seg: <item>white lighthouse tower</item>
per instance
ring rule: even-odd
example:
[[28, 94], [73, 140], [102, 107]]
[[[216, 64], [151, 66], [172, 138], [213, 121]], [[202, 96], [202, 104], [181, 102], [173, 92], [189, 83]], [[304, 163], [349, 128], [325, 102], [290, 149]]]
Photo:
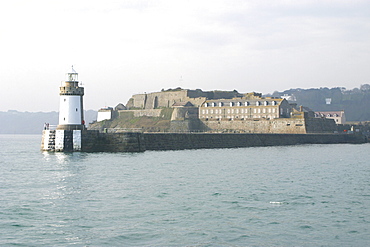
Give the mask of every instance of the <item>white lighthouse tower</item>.
[[60, 100], [59, 119], [59, 123], [56, 130], [81, 130], [85, 129], [85, 126], [83, 110], [83, 102], [84, 88], [78, 85], [78, 73], [74, 70], [72, 65], [71, 72], [66, 74], [67, 77], [60, 88]]

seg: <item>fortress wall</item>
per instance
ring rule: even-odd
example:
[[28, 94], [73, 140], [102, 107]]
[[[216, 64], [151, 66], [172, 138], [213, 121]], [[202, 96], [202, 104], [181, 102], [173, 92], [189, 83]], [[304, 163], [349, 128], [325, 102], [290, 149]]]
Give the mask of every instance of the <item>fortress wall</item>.
[[195, 107], [199, 107], [206, 101], [206, 97], [200, 97], [196, 98], [189, 98], [187, 101], [191, 102]]
[[215, 121], [217, 120], [202, 121], [209, 129], [217, 131], [224, 131], [233, 130], [242, 132], [253, 133], [287, 133], [302, 134], [306, 133], [305, 123], [304, 119], [293, 119], [285, 118], [268, 120], [260, 118], [262, 119], [246, 120], [227, 120]]
[[134, 117], [140, 117], [144, 116], [155, 117], [160, 117], [161, 113], [161, 109], [146, 109], [142, 110], [120, 110], [119, 112], [125, 113], [126, 112], [132, 112], [134, 115]]
[[188, 101], [187, 93], [184, 89], [183, 91], [177, 91], [159, 92], [147, 94], [146, 104], [145, 105], [145, 109], [153, 109], [162, 107], [170, 107], [176, 102]]
[[173, 107], [173, 112], [171, 117], [171, 121], [179, 120], [192, 119], [199, 119], [198, 110], [198, 108], [192, 107], [175, 107], [174, 109]]
[[204, 97], [204, 98], [209, 97], [210, 93], [211, 92], [205, 92], [199, 89], [197, 90], [187, 90], [187, 95], [189, 98], [193, 98]]
[[194, 149], [232, 148], [260, 146], [294, 145], [299, 144], [323, 144], [346, 143], [362, 143], [365, 141], [361, 136], [344, 134], [230, 134], [194, 133], [189, 134], [181, 133], [144, 133], [144, 138], [146, 150], [171, 150]]
[[146, 96], [145, 94], [136, 94], [138, 95], [133, 95], [131, 99], [127, 102], [126, 106], [129, 108], [144, 108], [145, 104], [145, 100]]
[[335, 119], [316, 118], [307, 118], [306, 120], [306, 124], [307, 132], [310, 133], [321, 133], [326, 132], [333, 133], [334, 130], [337, 130], [337, 126], [334, 120]]
[[180, 90], [178, 91], [170, 91], [158, 92], [146, 94], [141, 94], [133, 95], [131, 99], [127, 102], [126, 106], [129, 108], [153, 109], [157, 108], [170, 107], [176, 102], [184, 102], [189, 101], [195, 105], [195, 106], [199, 106], [206, 100], [205, 93], [194, 91], [196, 92], [188, 93], [188, 90]]
[[[146, 133], [135, 132], [115, 133], [99, 133], [98, 131], [84, 130], [81, 133], [81, 151], [86, 152], [142, 152], [146, 150], [171, 150], [194, 149], [231, 148], [262, 146], [292, 145], [301, 144], [323, 144], [346, 143], [364, 143], [365, 139], [362, 135], [350, 134], [269, 134], [225, 133], [221, 134], [211, 133]], [[55, 149], [48, 149], [48, 151], [75, 151], [70, 148], [58, 149], [55, 145]], [[42, 146], [43, 148], [47, 140], [42, 140]]]

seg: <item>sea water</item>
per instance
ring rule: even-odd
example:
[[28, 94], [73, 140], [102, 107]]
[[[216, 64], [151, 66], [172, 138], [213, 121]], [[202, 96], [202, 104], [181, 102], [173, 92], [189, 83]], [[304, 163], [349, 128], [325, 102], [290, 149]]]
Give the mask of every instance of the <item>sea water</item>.
[[170, 151], [149, 151], [142, 153], [49, 153], [40, 151], [41, 135], [0, 135], [0, 246], [206, 246], [370, 246], [370, 144], [350, 144], [311, 145]]

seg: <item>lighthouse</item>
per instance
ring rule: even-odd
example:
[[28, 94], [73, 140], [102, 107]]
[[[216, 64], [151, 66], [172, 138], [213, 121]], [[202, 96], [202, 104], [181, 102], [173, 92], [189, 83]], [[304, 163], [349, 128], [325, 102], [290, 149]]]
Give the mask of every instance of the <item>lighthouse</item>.
[[78, 74], [72, 66], [71, 71], [66, 74], [66, 79], [60, 87], [60, 98], [59, 119], [59, 123], [56, 130], [81, 130], [85, 129], [85, 126], [83, 110], [83, 102], [84, 88], [79, 86], [78, 78]]

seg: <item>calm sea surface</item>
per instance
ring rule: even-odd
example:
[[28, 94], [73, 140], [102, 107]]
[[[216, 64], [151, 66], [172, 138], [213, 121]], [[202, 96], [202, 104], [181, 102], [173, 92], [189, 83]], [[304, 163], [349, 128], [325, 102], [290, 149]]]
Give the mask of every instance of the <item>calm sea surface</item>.
[[49, 153], [40, 151], [41, 136], [27, 135], [0, 135], [0, 246], [162, 246], [370, 246], [370, 144], [352, 145], [348, 144], [328, 145], [312, 145], [226, 149], [146, 152], [142, 153]]

